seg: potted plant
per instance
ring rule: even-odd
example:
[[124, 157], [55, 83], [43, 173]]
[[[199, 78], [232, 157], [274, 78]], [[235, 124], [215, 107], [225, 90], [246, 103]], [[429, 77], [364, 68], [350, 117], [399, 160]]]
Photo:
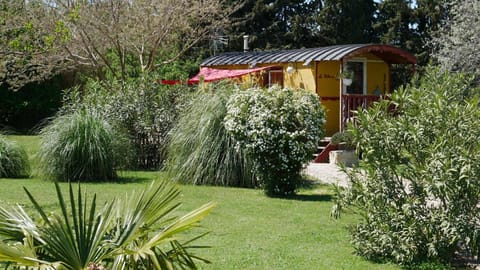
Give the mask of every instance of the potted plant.
[[339, 78], [342, 79], [343, 84], [347, 86], [350, 86], [352, 84], [353, 80], [353, 72], [352, 72], [348, 70], [344, 70], [339, 74]]
[[331, 139], [331, 143], [337, 145], [339, 150], [331, 151], [329, 154], [329, 159], [331, 164], [343, 164], [346, 166], [350, 166], [358, 164], [358, 157], [355, 151], [355, 144], [354, 139], [352, 134], [346, 131], [342, 132], [338, 132], [333, 135]]

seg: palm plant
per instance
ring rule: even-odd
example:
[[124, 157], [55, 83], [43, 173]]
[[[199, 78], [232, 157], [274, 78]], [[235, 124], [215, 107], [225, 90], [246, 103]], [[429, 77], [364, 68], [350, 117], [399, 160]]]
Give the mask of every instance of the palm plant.
[[98, 207], [95, 193], [91, 201], [87, 201], [86, 195], [83, 195], [79, 185], [76, 198], [71, 183], [69, 187], [69, 200], [65, 200], [59, 185], [55, 182], [60, 213], [49, 214], [37, 202], [29, 191], [25, 189], [28, 196], [40, 218], [37, 222], [19, 205], [10, 209], [0, 207], [0, 240], [0, 261], [6, 262], [15, 267], [31, 267], [27, 269], [64, 269], [71, 270], [98, 269], [104, 267], [108, 269], [195, 269], [197, 260], [209, 262], [194, 255], [190, 250], [202, 247], [189, 244], [205, 234], [182, 243], [179, 234], [196, 226], [214, 207], [214, 203], [209, 203], [179, 218], [172, 216], [172, 212], [181, 205], [175, 201], [179, 194], [179, 189], [165, 182], [154, 183], [139, 194], [133, 193], [124, 200], [114, 200], [107, 203], [102, 207]]
[[128, 158], [128, 140], [125, 135], [117, 131], [105, 120], [94, 111], [86, 110], [80, 110], [67, 114], [61, 115], [54, 119], [51, 124], [41, 130], [42, 140], [42, 144], [39, 155], [40, 157], [40, 170], [45, 176], [53, 178], [57, 180], [66, 180], [77, 181], [81, 180], [90, 181], [98, 181], [115, 179], [116, 175], [115, 170], [127, 162]]
[[28, 157], [24, 149], [17, 144], [6, 139], [0, 136], [0, 177], [20, 177], [25, 176], [29, 174], [29, 168]]

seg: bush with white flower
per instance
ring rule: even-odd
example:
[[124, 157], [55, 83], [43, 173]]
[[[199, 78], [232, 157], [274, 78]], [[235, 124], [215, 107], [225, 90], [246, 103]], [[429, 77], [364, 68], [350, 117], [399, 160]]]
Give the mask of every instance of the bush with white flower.
[[227, 113], [225, 119], [225, 128], [237, 142], [237, 147], [245, 150], [255, 163], [255, 172], [260, 183], [268, 195], [289, 195], [294, 193], [300, 179], [300, 172], [304, 163], [312, 159], [312, 154], [316, 148], [319, 140], [324, 134], [325, 113], [316, 94], [304, 90], [282, 89], [278, 86], [267, 89], [261, 89], [257, 88], [240, 91], [229, 99], [227, 106]]

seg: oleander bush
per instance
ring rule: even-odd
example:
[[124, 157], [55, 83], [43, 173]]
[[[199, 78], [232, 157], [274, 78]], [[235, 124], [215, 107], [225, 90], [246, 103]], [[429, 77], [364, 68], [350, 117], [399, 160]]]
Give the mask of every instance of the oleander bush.
[[215, 204], [208, 203], [182, 216], [175, 216], [171, 213], [179, 207], [178, 198], [181, 192], [172, 185], [164, 182], [153, 183], [140, 192], [133, 192], [120, 199], [115, 199], [98, 205], [96, 194], [83, 193], [79, 185], [77, 193], [70, 183], [66, 199], [57, 181], [55, 185], [58, 202], [58, 211], [50, 212], [40, 205], [29, 190], [25, 190], [32, 204], [32, 211], [26, 211], [21, 205], [0, 207], [0, 261], [9, 263], [6, 269], [65, 269], [74, 270], [97, 269], [123, 269], [127, 270], [146, 269], [197, 269], [198, 262], [209, 262], [195, 255], [195, 251], [202, 247], [191, 243], [205, 234], [193, 237], [191, 232], [186, 235], [193, 228], [212, 210]]
[[191, 94], [191, 89], [183, 85], [167, 86], [158, 84], [152, 75], [139, 78], [132, 78], [126, 81], [111, 80], [107, 82], [89, 81], [83, 89], [74, 89], [68, 92], [62, 112], [70, 112], [87, 109], [94, 110], [117, 129], [127, 134], [129, 138], [134, 151], [133, 159], [129, 166], [133, 169], [158, 169], [162, 167], [167, 156], [167, 148], [170, 136], [170, 132], [177, 120], [180, 112]]
[[173, 129], [171, 135], [171, 142], [169, 148], [169, 158], [167, 170], [172, 179], [185, 183], [232, 186], [254, 187], [258, 184], [252, 174], [252, 163], [246, 156], [242, 149], [235, 149], [235, 142], [225, 129], [224, 120], [226, 113], [226, 104], [231, 95], [238, 91], [234, 84], [226, 82], [205, 85], [204, 89], [196, 93], [188, 107], [182, 113], [177, 124]]
[[21, 146], [14, 142], [8, 140], [0, 135], [0, 178], [15, 178], [28, 176], [30, 169], [27, 155], [25, 150]]
[[267, 195], [289, 195], [294, 193], [300, 181], [300, 172], [304, 163], [312, 159], [312, 154], [316, 150], [318, 142], [324, 134], [323, 127], [325, 120], [325, 115], [317, 95], [305, 90], [282, 89], [278, 86], [267, 89], [255, 88], [237, 92], [228, 101], [224, 127], [237, 143], [236, 148], [244, 150], [253, 161], [255, 172]]
[[103, 118], [94, 111], [82, 110], [78, 110], [71, 113], [57, 116], [50, 124], [41, 130], [41, 146], [39, 154], [40, 159], [39, 164], [41, 173], [46, 177], [61, 181], [105, 181], [115, 179], [117, 175], [116, 170], [125, 166], [129, 159], [130, 152], [128, 140], [124, 134], [119, 132]]
[[[351, 209], [360, 214], [360, 222], [352, 227], [352, 242], [357, 253], [371, 259], [387, 259], [404, 264], [414, 263], [425, 260], [439, 261], [449, 261], [458, 254], [478, 256], [480, 248], [480, 149], [480, 89], [472, 87], [472, 78], [459, 74], [444, 72], [431, 68], [426, 75], [405, 88], [397, 90], [390, 99], [377, 102], [371, 109], [358, 111], [356, 127], [349, 127], [363, 157], [358, 167], [349, 171], [351, 186], [339, 192], [334, 214], [345, 208]], [[392, 113], [392, 103], [396, 109]]]

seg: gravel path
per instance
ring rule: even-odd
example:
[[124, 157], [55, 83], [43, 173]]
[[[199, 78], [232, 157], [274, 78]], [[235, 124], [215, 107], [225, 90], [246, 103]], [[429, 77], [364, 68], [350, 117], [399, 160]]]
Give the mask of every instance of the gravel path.
[[346, 187], [348, 184], [348, 179], [346, 174], [340, 170], [338, 166], [332, 164], [326, 163], [311, 163], [305, 168], [304, 172], [305, 174], [314, 178], [322, 183], [331, 184], [336, 184], [340, 186]]

